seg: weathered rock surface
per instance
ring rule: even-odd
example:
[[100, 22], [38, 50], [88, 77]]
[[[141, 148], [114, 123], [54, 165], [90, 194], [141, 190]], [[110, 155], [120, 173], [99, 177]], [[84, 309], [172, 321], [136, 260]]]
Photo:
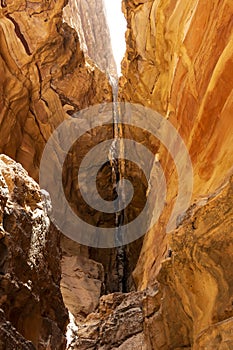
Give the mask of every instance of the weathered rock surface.
[[[232, 231], [232, 180], [227, 182], [233, 166], [232, 145], [233, 140], [231, 111], [233, 106], [232, 15], [232, 0], [220, 1], [124, 0], [124, 10], [128, 21], [127, 42], [127, 54], [123, 63], [123, 77], [121, 81], [121, 99], [139, 103], [158, 111], [171, 121], [182, 137], [191, 156], [194, 172], [194, 187], [192, 204], [176, 231], [167, 235], [164, 229], [177, 195], [178, 183], [174, 165], [165, 148], [160, 145], [155, 147], [167, 179], [167, 204], [158, 224], [145, 237], [139, 260], [140, 244], [117, 251], [104, 250], [98, 251], [63, 241], [63, 262], [62, 292], [66, 303], [78, 322], [69, 349], [93, 350], [126, 349], [162, 350], [177, 349], [232, 349], [233, 288], [232, 279]], [[68, 115], [89, 105], [112, 99], [108, 80], [81, 51], [77, 35], [66, 23], [62, 23], [62, 10], [67, 1], [1, 2], [0, 13], [0, 96], [0, 150], [20, 161], [33, 177], [37, 180], [40, 157], [45, 144], [52, 132]], [[3, 225], [1, 243], [1, 307], [3, 311], [0, 324], [2, 347], [7, 347], [15, 326], [14, 342], [26, 349], [34, 346], [26, 340], [31, 340], [38, 349], [62, 349], [64, 342], [63, 334], [66, 323], [66, 315], [59, 290], [58, 234], [51, 227], [49, 235], [46, 230], [48, 217], [33, 217], [42, 208], [34, 197], [43, 202], [37, 186], [29, 196], [19, 177], [10, 172], [7, 184], [2, 186], [2, 217]], [[89, 55], [100, 54], [101, 44], [93, 42], [94, 24], [102, 37], [108, 32], [98, 22], [102, 15], [101, 1], [77, 1], [78, 11], [75, 19], [82, 45], [89, 47]], [[134, 284], [129, 275], [137, 261], [134, 279], [140, 292], [116, 293], [102, 297], [98, 306], [100, 294], [121, 290], [132, 290]], [[75, 2], [71, 0], [63, 15], [67, 22], [75, 26], [69, 16], [74, 13]], [[78, 157], [86, 153], [86, 148], [96, 141], [93, 136], [78, 148]], [[68, 176], [66, 190], [72, 195], [77, 174]], [[45, 240], [34, 241], [36, 231], [45, 232]], [[93, 13], [93, 22], [88, 32], [88, 15]], [[108, 37], [102, 48], [110, 53]], [[78, 208], [82, 206], [75, 196], [71, 198]], [[98, 19], [96, 14], [100, 9], [101, 15]], [[44, 301], [53, 300], [48, 306]], [[156, 284], [155, 289], [146, 288]], [[18, 173], [23, 170], [17, 165]], [[20, 193], [13, 190], [20, 187]]]
[[6, 320], [5, 315], [2, 309], [0, 309], [0, 349], [4, 350], [8, 350], [12, 349], [12, 350], [16, 349], [23, 350], [35, 350], [35, 348], [32, 342], [28, 341], [19, 334], [9, 321]]
[[134, 292], [130, 293], [116, 293], [105, 295], [100, 298], [100, 302], [98, 312], [90, 314], [83, 322], [79, 324], [76, 339], [74, 339], [69, 348], [71, 350], [76, 349], [89, 350], [93, 349], [106, 350], [140, 349], [147, 350], [147, 348], [143, 332], [143, 322], [146, 314], [145, 301], [147, 299], [146, 292]]
[[[162, 304], [159, 312], [145, 322], [145, 335], [152, 349], [173, 349], [177, 348], [210, 349], [232, 349], [232, 336], [230, 330], [232, 311], [232, 267], [233, 263], [232, 248], [232, 181], [223, 190], [222, 185], [227, 182], [233, 166], [232, 148], [233, 140], [232, 128], [233, 88], [232, 72], [233, 67], [232, 42], [233, 26], [232, 19], [233, 9], [231, 1], [222, 2], [216, 1], [140, 1], [123, 1], [125, 14], [128, 22], [127, 39], [127, 53], [122, 65], [124, 75], [121, 81], [121, 96], [123, 100], [139, 103], [158, 111], [176, 127], [184, 141], [191, 157], [194, 172], [193, 205], [178, 230], [168, 235], [164, 231], [177, 195], [178, 183], [172, 159], [165, 148], [161, 145], [158, 151], [160, 162], [165, 172], [167, 183], [167, 203], [157, 225], [146, 235], [134, 275], [138, 288], [142, 289], [159, 279], [162, 293]], [[173, 250], [172, 259], [168, 257]]]
[[[233, 82], [231, 72], [233, 68], [232, 53], [232, 35], [233, 31], [232, 16], [233, 12], [232, 1], [198, 1], [180, 2], [158, 0], [150, 1], [133, 1], [124, 1], [124, 11], [128, 22], [127, 39], [127, 53], [122, 65], [124, 77], [121, 82], [121, 96], [124, 100], [139, 103], [149, 107], [161, 113], [176, 127], [184, 141], [191, 157], [194, 173], [193, 201], [203, 196], [213, 194], [225, 181], [232, 169], [233, 164], [232, 147], [233, 142], [232, 123], [232, 115], [233, 101], [232, 92]], [[146, 237], [135, 274], [138, 285], [144, 288], [148, 281], [152, 281], [157, 274], [160, 267], [160, 262], [167, 250], [164, 228], [168, 219], [177, 194], [178, 183], [174, 164], [166, 149], [161, 145], [158, 151], [161, 164], [165, 172], [167, 183], [167, 205], [159, 223]]]
[[61, 263], [62, 271], [61, 290], [65, 304], [77, 321], [82, 320], [87, 317], [87, 315], [95, 311], [99, 303], [99, 299], [103, 290], [104, 274], [104, 270], [102, 264], [95, 261], [89, 258], [88, 247], [83, 246], [63, 236], [62, 241], [62, 261]]
[[[80, 48], [80, 43], [76, 32], [63, 22], [63, 9], [68, 1], [60, 1], [25, 2], [9, 1], [0, 3], [0, 32], [1, 38], [0, 57], [0, 150], [21, 163], [31, 176], [37, 180], [41, 156], [47, 140], [58, 125], [70, 115], [93, 104], [112, 100], [112, 93], [106, 74], [101, 72], [91, 60], [86, 58]], [[97, 305], [101, 291], [102, 279], [93, 279], [91, 285], [88, 284], [90, 279], [86, 277], [87, 267], [91, 269], [101, 265], [83, 256], [78, 262], [77, 251], [74, 256], [63, 256], [66, 263], [63, 276], [67, 276], [67, 286], [65, 286], [64, 277], [62, 283], [65, 301], [75, 314], [74, 308], [86, 314], [94, 310]], [[85, 301], [84, 294], [74, 297], [77, 285], [79, 293], [89, 287], [90, 297], [83, 307], [81, 300]], [[77, 266], [79, 267], [79, 273], [73, 271]], [[74, 278], [81, 274], [82, 276], [74, 282]], [[83, 260], [85, 260], [85, 268], [83, 272]]]
[[116, 76], [117, 74], [115, 61], [113, 56], [110, 35], [105, 15], [104, 4], [104, 0], [69, 0], [68, 5], [64, 8], [63, 15], [64, 18], [67, 23], [76, 30], [79, 36], [81, 47], [87, 58], [91, 58], [100, 69], [104, 72], [106, 72], [110, 75]]
[[213, 196], [191, 206], [179, 228], [170, 234], [167, 239], [170, 249], [170, 256], [163, 260], [161, 268], [157, 277], [159, 284], [140, 292], [122, 293], [115, 293], [101, 297], [98, 311], [89, 315], [86, 319], [79, 323], [76, 336], [68, 349], [81, 349], [85, 350], [134, 349], [157, 350], [164, 349], [191, 349], [195, 350], [232, 349], [233, 345], [232, 329], [233, 311], [232, 257], [233, 247], [233, 178]]
[[66, 4], [66, 0], [53, 1], [49, 2], [44, 0], [40, 2], [29, 1], [25, 2], [15, 1], [1, 2], [0, 11], [0, 35], [1, 39], [0, 52], [0, 140], [0, 152], [5, 153], [20, 162], [33, 178], [38, 179], [38, 171], [41, 155], [46, 142], [53, 131], [67, 116], [66, 112], [71, 114], [92, 104], [112, 100], [111, 90], [106, 76], [90, 62], [87, 66], [83, 53], [80, 49], [77, 33], [62, 21], [62, 10]]
[[[232, 325], [233, 307], [232, 303], [233, 299], [232, 268], [233, 250], [233, 182], [231, 178], [229, 182], [215, 197], [209, 199], [207, 203], [199, 202], [192, 207], [180, 227], [170, 235], [169, 242], [172, 252], [171, 257], [164, 260], [158, 276], [162, 298], [160, 312], [152, 317], [147, 324], [151, 334], [147, 333], [153, 344], [153, 349], [182, 347], [186, 346], [196, 350], [203, 349], [231, 349], [233, 345], [233, 337], [230, 329]], [[158, 337], [153, 336], [154, 331]]]
[[29, 177], [27, 173], [20, 164], [15, 162], [5, 155], [0, 155], [0, 182], [1, 187], [0, 198], [0, 259], [0, 308], [3, 310], [1, 314], [0, 337], [0, 349], [64, 349], [66, 344], [65, 335], [66, 326], [68, 321], [67, 312], [65, 308], [60, 290], [60, 278], [61, 274], [60, 265], [59, 233], [51, 224], [48, 215], [51, 204], [45, 192], [41, 191], [37, 183]]

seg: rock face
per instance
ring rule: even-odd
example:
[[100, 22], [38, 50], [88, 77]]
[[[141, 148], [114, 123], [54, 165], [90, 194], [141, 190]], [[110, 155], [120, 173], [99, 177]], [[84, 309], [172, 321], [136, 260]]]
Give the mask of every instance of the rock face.
[[0, 201], [1, 205], [0, 216], [0, 259], [0, 306], [1, 310], [0, 331], [0, 349], [65, 349], [66, 340], [64, 336], [68, 319], [60, 290], [60, 277], [61, 273], [60, 266], [59, 233], [50, 223], [48, 215], [51, 204], [47, 193], [41, 190], [36, 182], [30, 178], [22, 166], [4, 155], [0, 156], [0, 178], [1, 184]]
[[[170, 213], [177, 197], [178, 181], [174, 163], [164, 146], [155, 141], [154, 150], [165, 173], [168, 189], [165, 208], [158, 222], [142, 241], [120, 250], [97, 250], [75, 244], [66, 238], [62, 239], [62, 274], [61, 289], [65, 303], [75, 319], [70, 324], [71, 336], [69, 350], [128, 350], [233, 349], [233, 301], [232, 266], [233, 218], [232, 146], [233, 68], [232, 53], [233, 9], [231, 0], [222, 1], [124, 0], [123, 7], [128, 23], [127, 38], [127, 53], [122, 65], [123, 73], [120, 83], [120, 99], [141, 104], [159, 112], [173, 124], [184, 140], [192, 161], [194, 173], [193, 197], [188, 210], [177, 222], [177, 228], [167, 235], [165, 229]], [[109, 31], [101, 26], [96, 14], [99, 10], [103, 19], [102, 1], [70, 1], [63, 13], [66, 0], [35, 2], [2, 1], [0, 9], [0, 114], [0, 150], [20, 161], [33, 177], [37, 180], [40, 158], [46, 142], [54, 129], [69, 115], [92, 104], [111, 100], [112, 96], [106, 75], [98, 69], [89, 58], [88, 54], [103, 64], [99, 56], [101, 50], [109, 52], [109, 37], [103, 45], [92, 40], [96, 34], [102, 37]], [[67, 318], [60, 291], [59, 240], [56, 230], [48, 222], [48, 202], [34, 181], [28, 178], [21, 166], [2, 155], [1, 199], [0, 292], [0, 348], [35, 349], [63, 349], [65, 345], [64, 336]], [[73, 194], [77, 177], [76, 169], [70, 171], [68, 158], [66, 169], [68, 173], [66, 190], [76, 207], [86, 210]], [[77, 159], [86, 153], [87, 149], [100, 139], [96, 132], [86, 135], [77, 148]], [[82, 48], [86, 48], [85, 56], [80, 48], [78, 36], [66, 23], [72, 24], [79, 32]], [[99, 183], [106, 185], [106, 178], [111, 179], [107, 166]], [[147, 192], [141, 177], [135, 177], [143, 192]], [[135, 131], [135, 135], [144, 145], [145, 135]], [[139, 204], [142, 195], [136, 194], [135, 201]], [[105, 196], [111, 200], [113, 194], [106, 191]], [[101, 137], [106, 140], [106, 134], [102, 131]]]
[[159, 284], [140, 292], [132, 292], [127, 294], [115, 293], [101, 297], [98, 310], [79, 322], [77, 331], [69, 349], [81, 349], [86, 350], [99, 349], [103, 350], [114, 349], [143, 349], [147, 350], [172, 349], [229, 349], [233, 348], [232, 325], [233, 319], [232, 294], [232, 280], [233, 204], [233, 179], [231, 178], [220, 191], [210, 198], [197, 203], [190, 208], [180, 227], [169, 235], [168, 240], [172, 252], [162, 262], [161, 268], [157, 276]]
[[[229, 334], [229, 329], [232, 324], [233, 309], [232, 304], [232, 262], [233, 222], [232, 217], [233, 183], [231, 178], [227, 185], [218, 193], [207, 201], [196, 203], [190, 210], [180, 227], [169, 236], [169, 244], [172, 250], [172, 255], [163, 262], [158, 277], [163, 296], [160, 311], [150, 322], [150, 327], [159, 328], [161, 333], [164, 327], [164, 340], [166, 348], [175, 347], [189, 346], [193, 349], [219, 349], [223, 348], [230, 349], [233, 345], [233, 336]], [[159, 349], [158, 340], [154, 337], [154, 347]]]
[[113, 349], [133, 349], [147, 349], [143, 333], [144, 307], [144, 301], [146, 293], [139, 292], [127, 293], [129, 294], [117, 293], [110, 294], [101, 297], [99, 305], [98, 312], [89, 315], [83, 323], [79, 325], [78, 330], [74, 339], [69, 348], [70, 350], [77, 349], [87, 350], [96, 349], [106, 350]]
[[203, 349], [232, 349], [233, 339], [229, 332], [232, 322], [232, 237], [232, 181], [228, 178], [232, 171], [233, 160], [231, 150], [233, 141], [231, 112], [233, 105], [232, 89], [233, 85], [231, 72], [233, 68], [232, 53], [233, 11], [232, 2], [206, 1], [138, 1], [124, 1], [124, 11], [128, 22], [127, 41], [127, 54], [122, 64], [123, 74], [121, 81], [121, 96], [123, 100], [139, 103], [158, 111], [176, 127], [184, 141], [191, 157], [194, 173], [194, 183], [192, 204], [184, 219], [178, 223], [179, 228], [167, 235], [165, 230], [168, 219], [177, 194], [177, 180], [172, 159], [162, 144], [158, 151], [161, 164], [164, 170], [167, 181], [167, 205], [157, 225], [146, 235], [134, 275], [138, 288], [143, 289], [152, 283], [160, 281], [159, 289], [162, 294], [161, 305], [158, 312], [145, 321], [145, 333], [150, 349], [178, 349], [182, 348]]
[[4, 350], [5, 349], [9, 349], [30, 350], [35, 350], [35, 348], [32, 342], [28, 341], [23, 337], [19, 334], [9, 321], [6, 320], [3, 310], [0, 310], [0, 315], [1, 313], [0, 320], [0, 349]]
[[86, 59], [91, 58], [98, 66], [102, 71], [115, 76], [117, 75], [116, 64], [113, 56], [110, 35], [105, 15], [104, 4], [104, 0], [69, 0], [68, 5], [64, 9], [64, 18], [67, 23], [77, 31], [80, 41], [82, 49], [86, 55]]
[[[70, 115], [91, 105], [112, 100], [112, 92], [106, 74], [100, 71], [93, 62], [85, 57], [81, 49], [77, 33], [63, 21], [63, 9], [68, 1], [60, 0], [58, 1], [25, 2], [15, 1], [2, 1], [0, 5], [0, 34], [1, 38], [0, 55], [0, 151], [10, 156], [22, 164], [32, 177], [37, 180], [41, 156], [47, 140], [58, 125]], [[79, 274], [71, 269], [76, 268], [75, 261], [77, 255], [62, 258], [67, 262], [63, 276], [68, 276], [66, 288], [64, 277], [62, 285], [67, 292], [71, 286], [71, 293], [64, 293], [64, 297], [68, 307], [73, 311], [71, 304], [75, 307], [88, 313], [97, 305], [101, 290], [102, 277], [89, 286], [91, 296], [85, 306], [81, 305], [80, 298], [84, 299], [83, 295], [72, 300], [76, 285], [79, 285], [79, 292], [88, 286], [87, 282], [80, 288], [80, 279], [71, 284], [71, 279]], [[99, 264], [90, 259], [89, 266], [94, 269]], [[82, 271], [83, 258], [76, 263]], [[52, 332], [49, 324], [46, 330], [48, 334]], [[85, 273], [81, 272], [84, 280], [87, 267], [84, 268]], [[58, 241], [52, 245], [57, 250]], [[50, 298], [50, 294], [46, 288], [47, 297]], [[31, 314], [31, 323], [33, 328], [33, 317]], [[30, 297], [26, 288], [27, 293], [25, 298]], [[64, 331], [64, 323], [60, 328]], [[48, 251], [52, 258], [53, 252]], [[43, 335], [45, 339], [49, 335]], [[58, 268], [57, 277], [60, 272]], [[55, 350], [54, 345], [50, 347]]]
[[77, 321], [82, 320], [96, 309], [99, 303], [99, 299], [103, 291], [104, 273], [103, 265], [91, 259], [88, 251], [88, 247], [83, 246], [63, 236], [61, 244], [62, 246], [62, 260], [61, 264], [62, 268], [62, 274], [61, 289], [65, 304]]
[[[128, 22], [127, 41], [127, 53], [122, 65], [123, 71], [123, 77], [121, 81], [121, 96], [124, 100], [138, 103], [150, 107], [163, 115], [176, 127], [184, 141], [190, 155], [193, 166], [194, 174], [193, 201], [212, 194], [221, 186], [232, 171], [233, 160], [231, 151], [233, 139], [233, 135], [231, 131], [232, 121], [231, 113], [233, 105], [232, 88], [233, 84], [231, 72], [233, 67], [232, 54], [232, 16], [233, 10], [231, 1], [222, 2], [216, 1], [198, 1], [180, 2], [156, 0], [152, 1], [138, 1], [124, 1], [124, 11]], [[157, 274], [160, 267], [160, 262], [168, 248], [166, 241], [164, 228], [177, 195], [177, 181], [174, 164], [166, 149], [161, 145], [158, 151], [161, 164], [165, 172], [167, 183], [167, 206], [159, 223], [145, 239], [144, 244], [135, 274], [139, 286], [145, 287], [148, 281], [152, 281]], [[150, 246], [154, 246], [153, 252]]]
[[66, 24], [62, 22], [62, 9], [66, 4], [66, 0], [53, 1], [49, 2], [44, 0], [40, 2], [2, 1], [0, 8], [0, 35], [1, 39], [0, 56], [0, 123], [0, 152], [5, 153], [20, 162], [33, 178], [37, 179], [40, 160], [45, 144], [54, 129], [67, 117], [66, 113], [71, 114], [92, 104], [112, 100], [111, 90], [105, 75], [90, 62], [87, 66], [80, 47], [77, 33]]

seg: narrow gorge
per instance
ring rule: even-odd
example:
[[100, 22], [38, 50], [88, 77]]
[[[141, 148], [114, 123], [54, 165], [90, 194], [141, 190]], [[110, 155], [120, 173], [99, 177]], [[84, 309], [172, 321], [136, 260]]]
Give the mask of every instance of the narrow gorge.
[[[3, 0], [0, 4], [0, 280], [0, 350], [233, 350], [233, 117], [233, 0], [121, 0], [127, 27], [125, 33], [126, 51], [121, 63], [121, 75], [114, 57], [108, 14], [103, 0], [49, 0], [35, 1]], [[78, 226], [70, 213], [89, 225]], [[138, 155], [142, 163], [141, 167], [134, 161]], [[107, 152], [104, 157], [97, 145]], [[102, 240], [100, 232], [107, 232]], [[77, 139], [78, 130], [84, 130]]]

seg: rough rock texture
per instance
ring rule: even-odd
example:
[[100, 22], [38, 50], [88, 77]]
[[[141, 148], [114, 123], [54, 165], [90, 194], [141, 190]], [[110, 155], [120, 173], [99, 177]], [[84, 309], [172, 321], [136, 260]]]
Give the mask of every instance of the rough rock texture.
[[[167, 205], [158, 223], [145, 237], [139, 260], [140, 242], [123, 250], [93, 250], [74, 244], [65, 239], [63, 243], [62, 278], [62, 292], [66, 304], [75, 318], [70, 349], [111, 350], [115, 349], [173, 350], [188, 349], [199, 350], [232, 349], [233, 288], [232, 281], [232, 224], [232, 181], [229, 177], [233, 166], [232, 145], [233, 62], [232, 57], [233, 4], [231, 0], [178, 0], [124, 0], [124, 11], [128, 20], [127, 53], [123, 63], [123, 77], [121, 81], [121, 99], [142, 104], [158, 111], [176, 127], [188, 148], [193, 163], [194, 183], [192, 203], [185, 216], [179, 219], [177, 230], [166, 236], [165, 227], [177, 195], [178, 183], [174, 165], [165, 148], [156, 144], [155, 148], [167, 179]], [[0, 74], [1, 150], [21, 162], [33, 177], [37, 179], [40, 157], [46, 141], [56, 126], [70, 114], [91, 104], [111, 100], [110, 88], [106, 76], [94, 67], [90, 59], [85, 58], [79, 46], [78, 37], [66, 23], [62, 23], [62, 9], [67, 1], [35, 2], [2, 1], [0, 9]], [[30, 340], [39, 348], [62, 348], [66, 315], [58, 288], [59, 280], [58, 258], [53, 261], [58, 242], [49, 244], [48, 261], [39, 258], [35, 267], [34, 247], [39, 257], [45, 254], [43, 241], [34, 242], [33, 230], [38, 227], [37, 217], [30, 221], [37, 207], [28, 202], [27, 191], [21, 190], [20, 196], [13, 194], [19, 209], [12, 213], [8, 207], [3, 185], [3, 209], [7, 208], [3, 221], [1, 257], [1, 306], [5, 315], [1, 314], [0, 326], [2, 346], [7, 347], [12, 333], [17, 346], [32, 347]], [[63, 15], [67, 22], [78, 28], [83, 47], [96, 48], [93, 36], [105, 33], [105, 28], [100, 27], [96, 12], [100, 10], [101, 1], [76, 1], [79, 6], [75, 25], [69, 17], [75, 8], [75, 2], [71, 0]], [[120, 290], [133, 290], [134, 284], [130, 275], [136, 263], [134, 279], [140, 292], [116, 293], [99, 298], [102, 294]], [[72, 195], [77, 176], [69, 172], [66, 190]], [[83, 155], [95, 139], [90, 138], [78, 148], [78, 156]], [[27, 236], [22, 227], [21, 220], [32, 234]], [[88, 30], [89, 13], [93, 14], [92, 24]], [[21, 238], [16, 241], [9, 240], [13, 235]], [[77, 207], [81, 207], [80, 202], [72, 198]], [[57, 237], [53, 228], [49, 237]], [[48, 305], [43, 302], [49, 298], [53, 301]], [[102, 174], [108, 174], [110, 168], [106, 167]], [[141, 196], [136, 196], [136, 201], [141, 202]], [[48, 284], [49, 290], [40, 287]], [[34, 249], [26, 249], [28, 243]]]
[[33, 178], [38, 179], [38, 169], [41, 156], [45, 144], [52, 132], [67, 116], [66, 112], [71, 114], [92, 104], [111, 100], [111, 90], [106, 76], [90, 62], [87, 66], [80, 47], [77, 33], [66, 24], [62, 22], [62, 9], [66, 4], [66, 0], [50, 1], [37, 1], [2, 1], [0, 8], [0, 97], [0, 152], [5, 153], [20, 162]]
[[233, 259], [233, 182], [232, 177], [228, 184], [212, 198], [195, 204], [190, 209], [180, 228], [173, 232], [169, 238], [169, 244], [172, 250], [172, 256], [163, 261], [158, 277], [163, 297], [159, 313], [150, 320], [150, 328], [159, 330], [160, 335], [159, 339], [153, 338], [153, 345], [155, 349], [160, 348], [158, 342], [162, 337], [166, 348], [175, 347], [189, 346], [196, 350], [203, 349], [231, 349], [233, 345], [232, 331], [228, 330], [232, 327], [233, 305], [232, 263]]
[[114, 76], [117, 76], [116, 64], [113, 56], [110, 35], [105, 15], [104, 4], [104, 0], [69, 0], [68, 5], [64, 8], [63, 15], [66, 22], [77, 31], [80, 41], [81, 47], [85, 54], [95, 62], [102, 71]]
[[127, 39], [127, 53], [122, 65], [124, 75], [121, 81], [121, 96], [123, 100], [139, 103], [158, 111], [174, 125], [184, 140], [192, 160], [194, 173], [194, 183], [192, 204], [183, 223], [181, 219], [179, 230], [166, 235], [165, 230], [168, 219], [177, 194], [178, 184], [174, 164], [166, 149], [161, 145], [158, 151], [160, 162], [164, 170], [167, 181], [167, 205], [157, 225], [146, 235], [134, 275], [138, 288], [142, 289], [159, 279], [162, 296], [161, 306], [158, 313], [145, 322], [145, 335], [152, 349], [178, 349], [182, 348], [205, 349], [232, 349], [232, 336], [230, 330], [232, 319], [232, 232], [232, 181], [223, 190], [223, 184], [226, 184], [232, 171], [233, 161], [232, 153], [233, 135], [232, 131], [233, 85], [232, 75], [233, 63], [232, 57], [233, 43], [233, 6], [232, 1], [166, 1], [158, 0], [150, 1], [124, 0], [124, 11], [128, 22]]
[[35, 348], [32, 342], [28, 341], [23, 337], [19, 334], [9, 321], [6, 320], [5, 315], [2, 309], [0, 309], [0, 349], [4, 350], [8, 350], [12, 349], [12, 350], [16, 349], [23, 350], [35, 350]]
[[62, 241], [62, 260], [61, 264], [62, 268], [62, 274], [61, 289], [65, 304], [77, 321], [81, 320], [96, 309], [98, 305], [100, 296], [103, 291], [104, 274], [103, 265], [89, 258], [88, 247], [83, 246], [63, 236]]
[[[41, 191], [37, 183], [31, 179], [21, 165], [2, 154], [0, 160], [0, 180], [1, 184], [0, 201], [1, 206], [0, 215], [0, 258], [0, 306], [3, 311], [1, 312], [0, 339], [1, 349], [64, 349], [66, 341], [64, 336], [68, 318], [60, 290], [60, 278], [61, 274], [60, 265], [59, 233], [51, 224], [48, 215], [51, 205], [48, 195], [45, 191]], [[32, 342], [34, 346], [27, 342], [23, 342], [23, 337]], [[14, 343], [18, 345], [14, 348]]]
[[[232, 169], [233, 161], [232, 150], [233, 135], [231, 131], [233, 99], [232, 92], [233, 82], [231, 72], [233, 68], [232, 53], [233, 48], [232, 39], [233, 24], [232, 20], [233, 8], [232, 1], [177, 1], [133, 1], [124, 1], [124, 11], [128, 22], [127, 39], [127, 53], [122, 65], [124, 77], [121, 82], [121, 98], [129, 101], [136, 102], [156, 110], [166, 117], [177, 128], [189, 151], [193, 165], [194, 177], [193, 200], [214, 193], [225, 181]], [[164, 227], [168, 219], [177, 194], [177, 180], [173, 162], [167, 151], [161, 146], [158, 152], [167, 180], [167, 206], [159, 223], [145, 239], [135, 276], [139, 286], [144, 287], [155, 278], [160, 267], [160, 263], [169, 248], [166, 244]]]
[[[90, 59], [85, 58], [80, 48], [80, 44], [77, 33], [65, 23], [63, 23], [63, 8], [68, 2], [64, 0], [57, 1], [43, 1], [39, 2], [29, 1], [7, 1], [1, 2], [0, 9], [0, 138], [0, 151], [19, 161], [34, 179], [38, 180], [38, 173], [41, 156], [46, 142], [55, 128], [70, 115], [93, 104], [112, 100], [112, 92], [106, 74], [100, 71]], [[90, 286], [93, 299], [86, 303], [84, 309], [92, 312], [92, 305], [96, 307], [101, 288], [101, 280], [95, 290]], [[69, 258], [63, 276], [71, 274], [65, 288], [67, 291], [71, 286], [71, 292], [75, 291], [76, 281], [72, 287], [69, 279], [78, 274], [71, 271]], [[80, 299], [74, 298], [73, 304], [80, 309], [79, 305]], [[82, 269], [84, 256], [77, 264]], [[71, 306], [66, 294], [64, 296], [67, 306]], [[98, 264], [90, 260], [90, 269]], [[79, 291], [88, 286], [84, 283], [83, 288], [79, 282]], [[69, 257], [72, 261], [77, 258]], [[63, 277], [63, 287], [65, 282]]]
[[125, 349], [130, 350], [138, 349], [147, 350], [147, 349], [143, 332], [143, 322], [148, 314], [148, 297], [152, 292], [146, 291], [144, 292], [120, 293], [115, 293], [107, 295], [101, 297], [98, 309], [98, 311], [89, 315], [83, 322], [78, 325], [78, 330], [74, 339], [69, 348], [71, 350], [77, 349], [88, 350], [96, 349], [103, 350], [121, 350]]
[[233, 249], [233, 179], [231, 178], [219, 191], [209, 198], [204, 199], [191, 206], [179, 228], [168, 236], [168, 241], [171, 252], [162, 262], [162, 266], [157, 276], [159, 284], [140, 292], [132, 292], [127, 294], [115, 293], [101, 297], [98, 311], [89, 315], [79, 323], [69, 349], [97, 350], [122, 349], [143, 349], [147, 350], [174, 349], [178, 350], [185, 349], [199, 350], [232, 349], [233, 345], [232, 327], [233, 317], [232, 253]]
[[[62, 271], [61, 290], [65, 305], [72, 314], [77, 322], [83, 322], [88, 315], [96, 311], [99, 304], [99, 300], [101, 296], [121, 290], [128, 291], [136, 290], [131, 274], [136, 264], [141, 245], [141, 241], [128, 246], [126, 250], [126, 255], [122, 257], [123, 261], [120, 261], [116, 249], [98, 249], [85, 247], [63, 236], [61, 240], [62, 254], [62, 258], [61, 265]], [[119, 270], [123, 267], [123, 271]]]

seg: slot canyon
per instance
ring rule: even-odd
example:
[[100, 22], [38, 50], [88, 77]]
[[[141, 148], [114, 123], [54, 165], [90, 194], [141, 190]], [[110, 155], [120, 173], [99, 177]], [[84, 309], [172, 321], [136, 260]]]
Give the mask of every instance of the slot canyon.
[[[121, 63], [121, 75], [116, 67], [104, 0], [2, 0], [0, 4], [0, 268], [0, 350], [233, 350], [233, 344], [233, 54], [233, 0], [122, 0], [122, 9], [127, 25], [125, 36], [126, 50]], [[68, 218], [69, 210], [91, 227], [115, 233], [114, 245], [110, 243], [112, 237], [104, 244], [95, 236], [92, 244], [88, 244], [88, 231], [78, 227], [77, 237]], [[134, 140], [144, 149], [148, 148], [155, 159], [151, 163], [142, 155], [143, 167], [139, 167], [133, 160], [138, 151], [131, 146], [130, 156], [124, 158], [128, 150], [121, 145], [121, 139]], [[89, 156], [87, 171], [79, 177], [79, 171], [87, 154], [99, 144], [110, 145], [107, 159], [97, 172], [95, 161], [100, 162], [100, 154]], [[131, 239], [124, 238], [124, 228], [143, 215], [146, 223], [151, 220], [149, 209], [155, 214], [161, 202], [163, 207], [157, 219], [140, 235], [140, 224], [134, 225]], [[105, 203], [115, 202], [115, 210], [106, 212], [93, 208], [86, 202], [81, 189], [82, 183], [93, 200], [96, 190]], [[180, 135], [173, 142], [174, 153], [151, 130], [162, 129], [163, 121]], [[121, 209], [119, 182], [132, 185], [134, 193], [130, 204]], [[165, 197], [159, 197], [164, 187], [155, 178], [154, 167], [163, 171], [166, 188]], [[175, 216], [172, 228], [167, 230], [169, 220], [178, 201], [183, 209]], [[62, 131], [53, 141], [57, 147], [44, 157], [50, 141], [57, 129]], [[130, 112], [138, 118], [139, 124], [120, 123]], [[179, 176], [184, 173], [191, 189], [186, 208], [187, 191]], [[190, 170], [183, 154], [179, 153], [179, 138], [190, 159]], [[76, 125], [82, 125], [85, 132], [75, 141]], [[96, 171], [97, 177], [94, 187], [85, 178]], [[67, 149], [58, 143], [64, 138], [72, 143]], [[111, 123], [101, 124], [101, 116], [110, 115]], [[54, 211], [63, 224], [64, 229], [53, 220]], [[70, 209], [64, 210], [62, 196], [68, 201]], [[69, 126], [64, 133], [59, 127], [70, 121]], [[158, 125], [149, 121], [151, 115], [156, 115]], [[149, 200], [151, 189], [156, 188], [156, 196]], [[47, 180], [54, 186], [51, 192], [45, 185]], [[47, 159], [47, 167], [42, 170], [43, 159]], [[172, 135], [162, 135], [169, 143]], [[143, 209], [149, 201], [148, 212]], [[148, 167], [149, 181], [145, 174]]]

